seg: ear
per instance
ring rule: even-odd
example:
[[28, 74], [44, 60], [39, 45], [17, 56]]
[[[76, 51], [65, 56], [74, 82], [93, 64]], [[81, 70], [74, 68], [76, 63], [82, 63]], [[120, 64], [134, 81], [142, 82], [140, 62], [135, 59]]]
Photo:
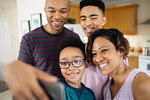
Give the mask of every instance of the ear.
[[44, 10], [46, 14], [46, 7], [44, 7]]
[[105, 18], [104, 16], [102, 19], [102, 26], [104, 26], [107, 20], [106, 16]]

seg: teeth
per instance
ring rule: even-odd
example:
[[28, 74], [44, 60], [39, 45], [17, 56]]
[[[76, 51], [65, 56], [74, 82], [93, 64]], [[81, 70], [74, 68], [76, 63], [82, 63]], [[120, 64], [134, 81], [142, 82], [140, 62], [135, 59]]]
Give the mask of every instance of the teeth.
[[54, 23], [59, 24], [61, 22], [56, 22]]
[[91, 31], [91, 29], [86, 29], [87, 31]]
[[69, 74], [69, 76], [76, 76], [78, 74], [76, 73], [72, 74]]
[[105, 66], [106, 65], [108, 64], [106, 62], [105, 64], [101, 64], [100, 66], [101, 68]]

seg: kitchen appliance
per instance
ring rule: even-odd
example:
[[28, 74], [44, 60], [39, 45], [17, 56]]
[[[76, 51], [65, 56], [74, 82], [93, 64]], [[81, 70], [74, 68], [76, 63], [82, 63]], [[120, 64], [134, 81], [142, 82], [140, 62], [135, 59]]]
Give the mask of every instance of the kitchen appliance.
[[146, 72], [150, 77], [150, 56], [139, 56], [138, 59], [138, 68], [143, 71]]
[[150, 47], [145, 47], [145, 56], [150, 56]]

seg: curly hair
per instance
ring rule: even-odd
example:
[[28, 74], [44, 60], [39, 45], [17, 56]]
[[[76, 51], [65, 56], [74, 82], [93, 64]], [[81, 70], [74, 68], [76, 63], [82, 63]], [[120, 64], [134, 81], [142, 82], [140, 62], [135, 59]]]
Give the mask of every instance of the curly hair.
[[129, 43], [128, 41], [118, 29], [113, 28], [111, 29], [100, 29], [91, 34], [90, 35], [88, 39], [87, 50], [87, 62], [92, 63], [90, 64], [94, 65], [92, 58], [93, 58], [92, 55], [92, 49], [94, 40], [98, 37], [102, 37], [108, 40], [112, 43], [113, 43], [117, 51], [120, 51], [122, 55], [123, 59], [127, 58], [127, 56], [129, 52], [129, 47], [130, 49]]

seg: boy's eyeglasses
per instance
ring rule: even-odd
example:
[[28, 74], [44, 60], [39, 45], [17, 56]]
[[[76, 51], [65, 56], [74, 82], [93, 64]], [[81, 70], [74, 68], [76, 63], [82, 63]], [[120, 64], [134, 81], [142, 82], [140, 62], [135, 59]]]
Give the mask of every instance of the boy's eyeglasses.
[[76, 61], [68, 62], [59, 62], [60, 68], [63, 69], [68, 69], [70, 66], [71, 63], [73, 65], [73, 67], [78, 68], [82, 66], [84, 61], [85, 60], [74, 60]]

